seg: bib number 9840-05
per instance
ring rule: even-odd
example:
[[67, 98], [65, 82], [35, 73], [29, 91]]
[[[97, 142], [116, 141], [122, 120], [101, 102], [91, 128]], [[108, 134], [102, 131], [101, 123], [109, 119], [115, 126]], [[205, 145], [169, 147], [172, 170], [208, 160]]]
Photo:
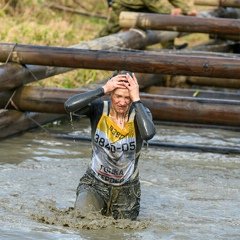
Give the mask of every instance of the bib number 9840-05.
[[124, 143], [118, 147], [115, 146], [115, 145], [108, 142], [107, 142], [105, 138], [101, 137], [97, 134], [95, 136], [95, 144], [96, 142], [99, 146], [107, 148], [107, 149], [113, 153], [115, 153], [117, 151], [127, 151], [131, 150], [131, 151], [135, 150], [136, 146], [134, 141], [126, 143]]

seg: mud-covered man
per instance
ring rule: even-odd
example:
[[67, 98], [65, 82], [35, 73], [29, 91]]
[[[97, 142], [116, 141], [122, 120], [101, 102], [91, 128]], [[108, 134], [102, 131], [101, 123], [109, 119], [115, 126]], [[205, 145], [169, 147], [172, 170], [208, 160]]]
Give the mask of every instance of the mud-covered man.
[[[87, 115], [90, 119], [91, 124], [92, 154], [91, 160], [85, 174], [80, 180], [77, 190], [77, 196], [75, 204], [75, 211], [80, 214], [84, 214], [93, 211], [98, 211], [107, 216], [112, 216], [116, 219], [122, 218], [135, 220], [139, 214], [141, 190], [140, 188], [138, 164], [143, 141], [147, 141], [155, 135], [155, 127], [152, 120], [151, 112], [143, 104], [140, 99], [138, 83], [134, 73], [126, 71], [119, 71], [114, 73], [104, 86], [97, 89], [73, 96], [65, 102], [65, 108], [67, 112], [83, 115]], [[105, 95], [110, 95], [110, 100], [104, 101], [100, 98]]]

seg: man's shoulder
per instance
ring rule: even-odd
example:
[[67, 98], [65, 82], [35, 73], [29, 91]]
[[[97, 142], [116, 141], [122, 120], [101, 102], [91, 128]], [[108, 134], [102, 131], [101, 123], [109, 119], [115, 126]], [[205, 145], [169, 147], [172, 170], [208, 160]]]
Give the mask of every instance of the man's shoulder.
[[103, 111], [104, 103], [105, 102], [101, 99], [97, 99], [95, 100], [91, 103], [92, 107], [94, 110], [94, 112], [98, 112], [98, 113]]

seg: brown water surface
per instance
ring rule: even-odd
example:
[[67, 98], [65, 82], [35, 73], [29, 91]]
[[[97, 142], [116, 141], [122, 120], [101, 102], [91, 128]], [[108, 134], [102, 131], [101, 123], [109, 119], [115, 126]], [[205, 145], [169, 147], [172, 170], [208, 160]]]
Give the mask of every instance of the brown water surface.
[[[131, 239], [135, 240], [144, 239], [204, 239], [240, 239], [240, 156], [236, 154], [227, 154], [174, 149], [158, 147], [144, 146], [140, 160], [140, 175], [142, 190], [141, 211], [137, 221], [119, 220], [103, 217], [96, 212], [84, 217], [75, 216], [73, 209], [76, 189], [79, 179], [85, 171], [91, 154], [90, 142], [52, 138], [42, 129], [38, 129], [0, 142], [1, 155], [0, 160], [0, 178], [1, 182], [0, 197], [0, 239], [14, 239], [19, 240], [34, 239], [74, 239], [78, 240], [93, 239]], [[154, 141], [168, 142], [180, 144], [194, 144], [210, 146], [240, 147], [240, 132], [215, 129], [189, 128], [158, 125]], [[46, 127], [50, 133], [61, 133], [90, 136], [90, 127], [87, 119], [81, 119], [80, 122], [74, 122], [74, 130], [69, 122]]]

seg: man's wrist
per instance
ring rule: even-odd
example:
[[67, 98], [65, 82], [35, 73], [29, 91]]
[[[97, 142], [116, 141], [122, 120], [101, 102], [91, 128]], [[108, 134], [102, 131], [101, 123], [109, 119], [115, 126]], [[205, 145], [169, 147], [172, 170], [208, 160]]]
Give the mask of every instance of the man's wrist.
[[104, 87], [101, 87], [100, 90], [101, 90], [100, 95], [103, 96], [105, 95], [105, 91]]
[[143, 102], [139, 99], [140, 100], [133, 101], [133, 103], [141, 103]]

